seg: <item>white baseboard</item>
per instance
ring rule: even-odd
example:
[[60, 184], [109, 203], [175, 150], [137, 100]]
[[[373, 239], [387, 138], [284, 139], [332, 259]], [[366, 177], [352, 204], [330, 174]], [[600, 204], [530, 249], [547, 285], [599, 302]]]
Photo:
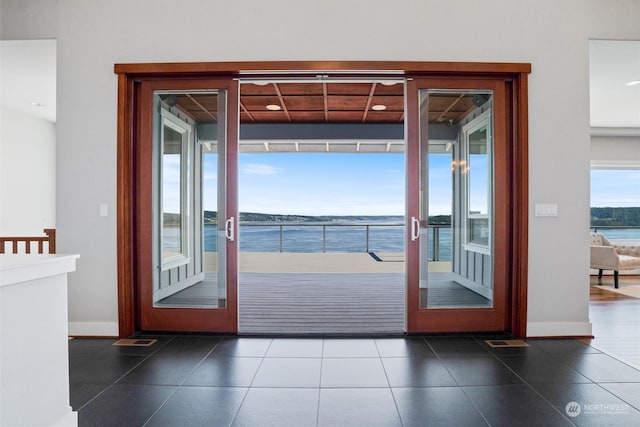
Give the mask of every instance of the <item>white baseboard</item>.
[[117, 322], [76, 322], [70, 321], [68, 324], [68, 332], [69, 336], [104, 336], [113, 337], [119, 335], [119, 326]]
[[[571, 336], [592, 336], [592, 324], [589, 322], [527, 322], [527, 337], [547, 337], [560, 336], [564, 337]], [[118, 336], [119, 332], [118, 322], [69, 322], [69, 336]]]
[[527, 337], [552, 337], [556, 336], [561, 337], [568, 337], [575, 336], [577, 337], [592, 336], [592, 324], [589, 322], [527, 322]]

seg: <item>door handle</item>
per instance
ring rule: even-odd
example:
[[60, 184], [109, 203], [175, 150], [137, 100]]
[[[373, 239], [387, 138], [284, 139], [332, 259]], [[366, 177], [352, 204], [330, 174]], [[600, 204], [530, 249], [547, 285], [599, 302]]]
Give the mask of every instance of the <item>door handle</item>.
[[230, 218], [226, 220], [225, 227], [225, 233], [226, 237], [228, 240], [233, 242], [235, 239], [235, 217], [230, 217]]
[[418, 240], [418, 239], [420, 235], [420, 223], [418, 219], [414, 217], [411, 217], [411, 240], [414, 241]]

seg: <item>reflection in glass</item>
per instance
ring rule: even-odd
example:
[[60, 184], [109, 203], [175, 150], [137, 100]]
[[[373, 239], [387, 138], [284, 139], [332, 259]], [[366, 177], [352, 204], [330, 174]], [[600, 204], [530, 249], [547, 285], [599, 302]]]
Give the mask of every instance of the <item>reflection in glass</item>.
[[181, 198], [182, 180], [182, 134], [168, 126], [164, 124], [163, 129], [162, 176], [162, 205], [163, 209], [162, 220], [163, 224], [162, 245], [164, 258], [169, 258], [182, 254], [182, 209]]
[[489, 211], [490, 179], [487, 132], [487, 125], [482, 124], [476, 129], [469, 133], [466, 139], [467, 157], [468, 168], [467, 175], [468, 189], [467, 193], [468, 197], [468, 212], [467, 235], [468, 243], [484, 246], [489, 246]]
[[[491, 241], [492, 168], [491, 129], [492, 93], [469, 90], [420, 90], [420, 105], [421, 187], [426, 197], [421, 198], [420, 221], [420, 255], [421, 259], [420, 280], [420, 308], [427, 309], [490, 308], [493, 304], [492, 258]], [[448, 257], [442, 257], [443, 248], [452, 255]]]
[[468, 162], [469, 166], [468, 173], [469, 190], [468, 194], [469, 198], [469, 214], [478, 215], [476, 214], [488, 215], [487, 184], [487, 168], [488, 164], [487, 149], [487, 133], [486, 126], [482, 126], [470, 134], [468, 138], [468, 151], [469, 149]]
[[219, 230], [218, 212], [224, 212], [224, 192], [220, 192], [220, 186], [224, 186], [224, 163], [219, 163], [224, 151], [224, 128], [218, 129], [217, 121], [225, 101], [221, 91], [204, 91], [157, 91], [154, 96], [155, 115], [154, 120], [154, 174], [156, 181], [154, 196], [156, 233], [154, 233], [156, 270], [154, 274], [154, 303], [155, 307], [216, 308], [226, 307], [226, 285], [225, 270], [219, 267], [225, 265], [225, 239], [224, 230]]

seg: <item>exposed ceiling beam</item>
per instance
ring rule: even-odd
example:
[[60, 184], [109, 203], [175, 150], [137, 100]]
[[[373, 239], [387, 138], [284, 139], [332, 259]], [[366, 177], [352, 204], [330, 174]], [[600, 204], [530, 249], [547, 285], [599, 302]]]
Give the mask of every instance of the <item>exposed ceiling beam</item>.
[[212, 118], [217, 122], [217, 118], [215, 114], [214, 114], [206, 108], [199, 102], [190, 94], [187, 93], [187, 97], [206, 114]]
[[455, 98], [447, 108], [440, 114], [436, 120], [439, 122], [443, 121], [445, 118], [445, 114], [450, 111], [453, 107], [463, 99], [465, 95], [464, 93], [460, 93], [457, 98]]
[[277, 95], [281, 104], [283, 111], [284, 112], [286, 116], [288, 121], [291, 122], [293, 121], [290, 115], [283, 97], [279, 87], [277, 83], [273, 83], [273, 88], [274, 86]]
[[325, 122], [329, 122], [329, 116], [328, 99], [327, 84], [328, 83], [324, 82], [322, 84], [323, 92], [324, 112], [324, 114]]
[[370, 91], [369, 92], [367, 101], [366, 106], [363, 113], [362, 122], [366, 122], [366, 119], [373, 100], [373, 96], [375, 92], [376, 84], [374, 81], [371, 85]]
[[241, 109], [249, 118], [252, 122], [256, 122], [256, 120], [251, 113], [245, 106], [241, 101], [239, 104], [241, 108]]

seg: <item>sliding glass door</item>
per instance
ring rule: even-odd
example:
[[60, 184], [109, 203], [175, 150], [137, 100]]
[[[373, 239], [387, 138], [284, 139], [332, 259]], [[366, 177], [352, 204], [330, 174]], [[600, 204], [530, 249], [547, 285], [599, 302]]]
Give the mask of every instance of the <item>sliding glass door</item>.
[[[238, 332], [238, 273], [240, 240], [248, 244], [249, 238], [239, 235], [238, 201], [239, 153], [260, 158], [249, 172], [260, 175], [260, 185], [277, 176], [278, 165], [265, 169], [262, 160], [274, 161], [289, 155], [293, 160], [287, 166], [301, 166], [306, 178], [312, 177], [310, 158], [347, 160], [351, 163], [326, 167], [348, 170], [358, 163], [378, 173], [364, 187], [349, 196], [352, 210], [338, 215], [354, 217], [362, 208], [388, 217], [383, 224], [337, 224], [333, 214], [317, 215], [324, 223], [299, 225], [287, 230], [287, 206], [273, 194], [263, 205], [255, 205], [266, 192], [255, 195], [245, 207], [265, 215], [245, 218], [243, 233], [256, 232], [261, 227], [276, 227], [275, 249], [252, 259], [282, 259], [287, 268], [296, 268], [304, 273], [343, 275], [357, 265], [345, 259], [358, 257], [377, 268], [357, 271], [363, 277], [372, 273], [379, 279], [382, 266], [400, 289], [400, 310], [406, 310], [394, 333], [509, 331], [520, 337], [526, 334], [527, 236], [527, 80], [530, 64], [423, 63], [415, 62], [290, 62], [282, 63], [120, 64], [115, 67], [119, 75], [118, 158], [118, 275], [120, 334], [125, 337], [137, 331]], [[319, 122], [312, 135], [239, 141], [240, 125], [257, 129], [267, 123], [274, 128], [301, 129], [313, 121]], [[289, 237], [300, 231], [320, 230], [318, 254], [291, 253]], [[332, 249], [334, 234], [344, 240], [344, 231], [364, 228], [364, 246], [355, 255], [344, 249]], [[405, 183], [393, 191], [405, 205], [388, 213], [383, 210], [392, 205], [382, 192], [396, 182]], [[329, 271], [324, 263], [312, 268], [294, 258], [335, 259]], [[280, 189], [315, 185], [296, 178], [271, 186]], [[249, 259], [243, 261], [244, 273], [264, 273], [265, 266], [272, 269], [275, 264], [268, 260], [249, 271]], [[296, 201], [292, 214], [312, 204], [301, 197], [285, 195], [286, 202]], [[394, 232], [380, 247], [372, 246], [378, 230]], [[374, 159], [401, 159], [403, 167], [381, 167]], [[361, 202], [362, 189], [375, 188], [374, 205]], [[404, 169], [404, 180], [383, 179], [382, 172]], [[375, 130], [336, 138], [335, 130], [352, 132], [355, 127]], [[335, 197], [320, 205], [346, 207], [346, 203]], [[255, 224], [279, 214], [279, 224]], [[239, 80], [251, 90], [241, 99]], [[250, 179], [243, 175], [243, 194], [248, 194]], [[362, 287], [370, 291], [372, 282], [367, 280]], [[400, 128], [400, 136], [385, 131]], [[247, 253], [258, 249], [245, 246]]]
[[147, 115], [149, 127], [142, 129], [146, 143], [139, 160], [148, 173], [143, 182], [148, 209], [145, 213], [151, 226], [146, 231], [143, 246], [148, 245], [151, 274], [141, 288], [140, 326], [144, 330], [207, 331], [233, 332], [236, 328], [235, 279], [235, 262], [236, 256], [234, 198], [226, 197], [234, 181], [235, 132], [227, 113], [231, 107], [237, 112], [236, 85], [234, 81], [206, 80], [197, 83], [178, 81], [143, 83], [141, 94], [142, 113]]
[[508, 197], [496, 183], [505, 181], [505, 148], [504, 90], [501, 85], [490, 81], [467, 81], [413, 80], [409, 86], [408, 104], [412, 106], [408, 114], [410, 162], [409, 196], [411, 213], [409, 271], [409, 332], [501, 331], [506, 329], [505, 305], [506, 295], [505, 264], [499, 257], [505, 254], [509, 231], [497, 226], [508, 213], [508, 206], [498, 202]]

